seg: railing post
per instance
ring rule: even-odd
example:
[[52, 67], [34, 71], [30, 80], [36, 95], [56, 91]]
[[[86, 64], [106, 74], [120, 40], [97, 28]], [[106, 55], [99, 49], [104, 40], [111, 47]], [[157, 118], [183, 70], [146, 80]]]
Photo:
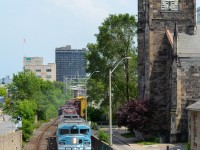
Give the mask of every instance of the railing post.
[[169, 146], [168, 147], [167, 145], [166, 150], [169, 150]]

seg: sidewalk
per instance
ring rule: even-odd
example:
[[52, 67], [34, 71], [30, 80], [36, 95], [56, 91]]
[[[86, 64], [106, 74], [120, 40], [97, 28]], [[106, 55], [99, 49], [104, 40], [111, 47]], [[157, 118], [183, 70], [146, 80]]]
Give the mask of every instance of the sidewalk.
[[113, 136], [119, 139], [129, 145], [131, 149], [136, 150], [167, 150], [167, 145], [169, 148], [169, 150], [186, 150], [186, 148], [185, 144], [181, 143], [177, 144], [173, 144], [167, 143], [162, 144], [146, 145], [140, 145], [136, 143], [133, 142], [137, 140], [134, 137], [130, 138], [126, 138], [120, 135], [123, 133], [126, 133], [126, 130], [123, 128], [115, 128], [117, 129], [113, 129]]

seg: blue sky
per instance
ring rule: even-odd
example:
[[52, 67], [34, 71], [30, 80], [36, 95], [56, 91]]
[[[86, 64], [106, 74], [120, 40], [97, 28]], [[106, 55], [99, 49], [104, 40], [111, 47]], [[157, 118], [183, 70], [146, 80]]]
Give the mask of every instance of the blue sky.
[[[74, 48], [82, 48], [86, 47], [87, 43], [95, 42], [94, 34], [98, 32], [98, 28], [106, 17], [110, 14], [128, 13], [132, 15], [137, 15], [137, 0], [0, 0], [0, 40], [1, 38], [0, 47], [0, 78], [4, 77], [7, 75], [11, 76], [22, 70], [23, 66], [23, 56], [29, 56], [34, 57], [36, 56], [44, 58], [44, 64], [55, 62], [55, 48], [67, 45], [71, 45]], [[197, 6], [200, 6], [200, 1], [198, 0]], [[24, 41], [25, 38], [26, 44]]]

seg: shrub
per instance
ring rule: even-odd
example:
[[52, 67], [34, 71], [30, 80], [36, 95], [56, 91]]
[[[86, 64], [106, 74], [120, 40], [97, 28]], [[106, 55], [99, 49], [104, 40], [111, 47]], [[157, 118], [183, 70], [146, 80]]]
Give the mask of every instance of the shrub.
[[99, 129], [98, 128], [98, 127], [97, 123], [93, 122], [91, 124], [91, 128], [95, 130]]
[[28, 141], [30, 137], [32, 134], [34, 127], [32, 123], [33, 122], [31, 122], [28, 120], [22, 118], [23, 124], [22, 125], [22, 129], [21, 127], [22, 131], [22, 135], [23, 141]]
[[126, 138], [130, 138], [135, 137], [135, 134], [133, 133], [127, 132], [129, 133], [124, 133], [120, 135], [124, 137]]
[[95, 122], [96, 121], [101, 121], [102, 119], [102, 115], [104, 114], [102, 110], [94, 108], [89, 106], [87, 110], [88, 116], [88, 120]]
[[127, 126], [129, 131], [133, 133], [134, 130], [143, 133], [147, 130], [148, 130], [150, 126], [148, 125], [151, 123], [153, 115], [153, 111], [154, 107], [153, 103], [146, 99], [134, 99], [136, 100], [131, 100], [119, 108], [116, 114], [118, 119], [118, 126]]
[[187, 143], [186, 146], [186, 150], [190, 150], [190, 143]]
[[109, 143], [109, 135], [108, 134], [101, 130], [99, 130], [98, 133], [98, 137], [100, 141], [105, 141], [103, 142]]

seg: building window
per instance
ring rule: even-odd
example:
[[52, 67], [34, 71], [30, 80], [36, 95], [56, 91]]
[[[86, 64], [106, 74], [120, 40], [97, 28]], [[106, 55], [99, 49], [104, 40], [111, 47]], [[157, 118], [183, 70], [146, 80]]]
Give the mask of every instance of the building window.
[[51, 69], [46, 69], [46, 72], [51, 72]]
[[31, 58], [27, 57], [26, 59], [27, 61], [31, 61]]
[[179, 8], [178, 3], [179, 5], [178, 1], [179, 0], [162, 0], [161, 3], [161, 10], [164, 11], [178, 11], [178, 6]]
[[36, 72], [41, 72], [41, 69], [36, 69]]

